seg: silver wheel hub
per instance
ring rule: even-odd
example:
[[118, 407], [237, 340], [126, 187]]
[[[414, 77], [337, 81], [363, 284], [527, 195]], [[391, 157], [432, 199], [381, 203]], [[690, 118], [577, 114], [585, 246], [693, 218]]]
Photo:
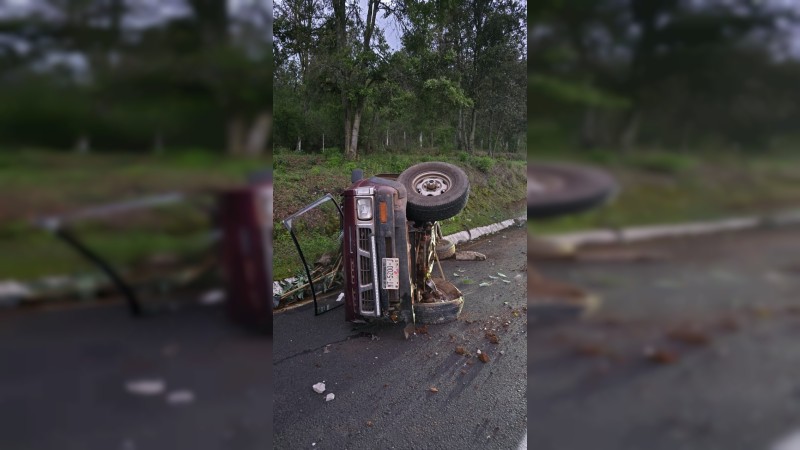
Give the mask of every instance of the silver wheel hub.
[[415, 178], [412, 184], [416, 191], [423, 196], [438, 196], [448, 191], [451, 185], [450, 179], [444, 175], [439, 173], [424, 173]]

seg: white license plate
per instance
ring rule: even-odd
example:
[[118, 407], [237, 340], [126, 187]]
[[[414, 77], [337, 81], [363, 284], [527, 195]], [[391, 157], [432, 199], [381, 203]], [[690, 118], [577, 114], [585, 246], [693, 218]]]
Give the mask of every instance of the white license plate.
[[399, 289], [399, 258], [382, 258], [383, 280], [383, 289], [391, 289], [395, 290]]

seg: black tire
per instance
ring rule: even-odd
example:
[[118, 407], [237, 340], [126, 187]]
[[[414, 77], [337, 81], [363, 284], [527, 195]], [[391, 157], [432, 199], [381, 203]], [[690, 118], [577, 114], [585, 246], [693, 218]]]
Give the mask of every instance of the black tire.
[[456, 321], [463, 307], [464, 301], [463, 296], [459, 290], [451, 283], [435, 277], [434, 281], [438, 288], [450, 294], [447, 295], [453, 300], [430, 303], [414, 303], [414, 319], [416, 323], [427, 324], [441, 324]]
[[562, 164], [529, 164], [527, 171], [528, 182], [527, 195], [527, 210], [528, 218], [538, 219], [549, 218], [582, 212], [596, 207], [610, 200], [619, 190], [617, 183], [610, 175], [603, 171], [597, 169], [581, 166]]
[[[466, 205], [469, 194], [469, 181], [465, 172], [457, 166], [441, 162], [427, 162], [414, 165], [401, 173], [397, 181], [404, 185], [408, 193], [407, 212], [407, 218], [416, 222], [431, 222], [448, 219], [459, 213]], [[427, 181], [432, 186], [427, 188], [421, 185]]]
[[363, 179], [363, 170], [361, 169], [354, 169], [351, 173], [351, 183], [354, 183]]
[[456, 251], [455, 244], [450, 241], [446, 239], [439, 239], [436, 248], [436, 253], [439, 260], [442, 260], [450, 258], [454, 256]]

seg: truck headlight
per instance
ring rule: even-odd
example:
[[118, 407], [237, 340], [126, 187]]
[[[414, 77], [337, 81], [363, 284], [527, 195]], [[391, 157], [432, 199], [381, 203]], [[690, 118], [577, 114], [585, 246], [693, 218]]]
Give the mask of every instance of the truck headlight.
[[357, 216], [359, 220], [370, 220], [372, 217], [372, 203], [371, 199], [362, 198], [357, 200]]

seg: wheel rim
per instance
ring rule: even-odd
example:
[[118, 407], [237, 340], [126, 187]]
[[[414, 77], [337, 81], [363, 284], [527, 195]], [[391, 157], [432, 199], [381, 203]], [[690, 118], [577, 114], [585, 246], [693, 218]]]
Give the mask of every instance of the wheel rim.
[[411, 183], [416, 192], [424, 196], [438, 196], [443, 194], [449, 190], [452, 185], [450, 178], [441, 172], [425, 172], [415, 177]]

